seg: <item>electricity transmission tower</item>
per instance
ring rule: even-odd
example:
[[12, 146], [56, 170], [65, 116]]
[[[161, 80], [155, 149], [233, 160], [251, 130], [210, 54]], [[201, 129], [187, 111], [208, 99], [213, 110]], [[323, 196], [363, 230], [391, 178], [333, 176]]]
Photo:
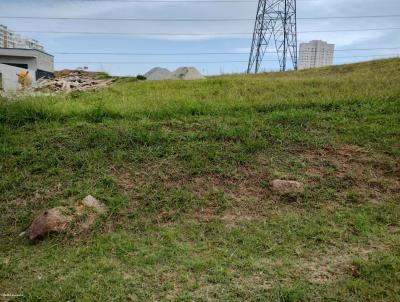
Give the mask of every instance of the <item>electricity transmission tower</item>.
[[296, 0], [259, 0], [250, 55], [247, 72], [250, 73], [254, 70], [256, 74], [259, 70], [265, 54], [270, 47], [275, 48], [281, 71], [286, 71], [288, 58], [290, 56], [293, 67], [296, 71], [298, 58], [297, 47], [297, 27], [296, 4]]

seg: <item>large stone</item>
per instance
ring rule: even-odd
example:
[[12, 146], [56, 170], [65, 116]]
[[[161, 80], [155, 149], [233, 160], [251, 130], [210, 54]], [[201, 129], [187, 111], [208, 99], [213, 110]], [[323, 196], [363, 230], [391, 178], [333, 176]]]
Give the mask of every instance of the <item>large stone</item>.
[[48, 234], [52, 232], [61, 232], [66, 230], [68, 226], [72, 221], [73, 217], [67, 214], [68, 210], [63, 207], [60, 207], [51, 209], [45, 211], [36, 218], [29, 227], [24, 234], [31, 240], [33, 241], [43, 237]]
[[22, 236], [27, 236], [30, 240], [35, 241], [40, 238], [42, 238], [46, 235], [53, 232], [73, 231], [78, 233], [89, 229], [96, 219], [99, 214], [103, 214], [107, 211], [107, 207], [92, 196], [89, 195], [80, 202], [69, 208], [65, 207], [59, 207], [47, 210], [37, 216], [27, 230], [19, 235]]
[[281, 180], [277, 179], [271, 182], [271, 186], [272, 190], [276, 192], [281, 194], [294, 193], [300, 193], [304, 192], [304, 184], [300, 182], [296, 181]]

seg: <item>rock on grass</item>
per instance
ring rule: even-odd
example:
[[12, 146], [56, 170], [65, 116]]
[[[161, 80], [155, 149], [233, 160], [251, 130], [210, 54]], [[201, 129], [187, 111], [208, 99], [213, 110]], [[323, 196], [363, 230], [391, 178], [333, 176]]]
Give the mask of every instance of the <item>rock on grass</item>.
[[45, 236], [50, 233], [58, 233], [66, 231], [83, 216], [84, 220], [77, 224], [78, 229], [81, 231], [87, 230], [94, 222], [98, 214], [103, 214], [107, 211], [107, 207], [92, 196], [89, 195], [72, 207], [73, 208], [61, 207], [53, 208], [45, 211], [35, 218], [33, 222], [25, 232], [21, 233], [22, 236], [26, 235], [31, 241], [35, 241]]
[[273, 191], [280, 194], [297, 193], [303, 193], [304, 191], [304, 184], [300, 182], [296, 181], [282, 180], [277, 179], [270, 182]]
[[44, 211], [44, 212], [35, 218], [35, 219], [25, 233], [25, 234], [30, 240], [34, 241], [52, 232], [62, 232], [66, 230], [68, 226], [72, 221], [73, 217], [67, 214], [67, 209], [63, 207], [59, 207]]

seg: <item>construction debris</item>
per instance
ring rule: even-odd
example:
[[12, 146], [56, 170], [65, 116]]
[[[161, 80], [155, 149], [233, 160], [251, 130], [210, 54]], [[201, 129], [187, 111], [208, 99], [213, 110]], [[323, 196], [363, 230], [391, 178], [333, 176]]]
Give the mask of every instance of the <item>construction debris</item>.
[[51, 79], [47, 79], [43, 78], [38, 80], [36, 89], [40, 91], [61, 92], [81, 91], [92, 90], [106, 87], [110, 85], [113, 81], [112, 79], [103, 79], [100, 77], [101, 73], [97, 73], [75, 70], [64, 70], [55, 73], [55, 78]]

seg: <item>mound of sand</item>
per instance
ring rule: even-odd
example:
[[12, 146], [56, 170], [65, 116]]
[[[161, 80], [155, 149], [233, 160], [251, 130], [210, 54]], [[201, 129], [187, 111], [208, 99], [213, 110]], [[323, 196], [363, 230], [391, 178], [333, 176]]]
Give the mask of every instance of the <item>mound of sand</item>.
[[171, 72], [167, 69], [159, 67], [156, 67], [152, 69], [145, 74], [143, 75], [145, 76], [147, 80], [153, 81], [162, 80], [168, 79], [171, 75]]
[[205, 78], [196, 68], [192, 67], [181, 67], [177, 69], [173, 72], [171, 72], [167, 69], [159, 67], [155, 67], [149, 71], [145, 74], [143, 75], [147, 78], [146, 79], [151, 81], [164, 80], [170, 79], [173, 80], [194, 80], [205, 79]]
[[205, 79], [205, 78], [196, 68], [192, 67], [181, 67], [176, 70], [170, 75], [169, 79], [186, 80], [194, 80]]

